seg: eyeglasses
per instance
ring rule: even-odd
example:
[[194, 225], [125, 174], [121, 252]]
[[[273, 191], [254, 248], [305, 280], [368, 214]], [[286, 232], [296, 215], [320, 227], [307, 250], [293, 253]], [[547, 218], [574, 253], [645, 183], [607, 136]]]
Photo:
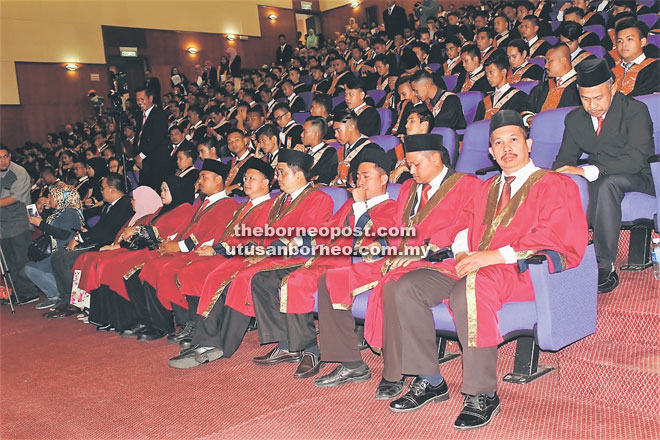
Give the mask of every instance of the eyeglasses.
[[290, 113], [288, 111], [284, 113], [279, 116], [276, 116], [275, 119], [276, 121], [280, 121], [282, 118], [288, 114]]

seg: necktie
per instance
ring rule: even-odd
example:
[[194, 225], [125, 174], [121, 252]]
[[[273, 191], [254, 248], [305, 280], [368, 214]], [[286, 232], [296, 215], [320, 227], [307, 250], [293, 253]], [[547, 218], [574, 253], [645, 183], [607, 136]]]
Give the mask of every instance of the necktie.
[[428, 109], [432, 114], [433, 111], [433, 106], [432, 102], [430, 98], [428, 98], [424, 101]]
[[246, 205], [241, 211], [239, 215], [236, 220], [237, 223], [241, 221], [252, 207], [252, 201], [251, 201], [246, 204]]
[[143, 118], [142, 125], [143, 127], [147, 119], [147, 113], [145, 112], [143, 112]]
[[624, 69], [624, 70], [626, 73], [629, 69], [634, 63], [632, 62], [626, 62], [622, 61], [622, 65]]
[[291, 205], [292, 199], [291, 195], [289, 193], [286, 198], [280, 209], [280, 213], [284, 213], [289, 207]]
[[431, 185], [427, 183], [423, 185], [420, 200], [419, 207], [417, 211], [418, 212], [425, 206], [428, 201], [428, 193], [431, 187]]
[[555, 81], [556, 82], [556, 86], [557, 88], [561, 87], [561, 78], [556, 78]]
[[602, 126], [604, 119], [602, 116], [598, 116], [600, 117], [597, 117], [598, 126], [596, 132], [596, 136], [599, 136], [600, 132], [601, 132]]
[[511, 183], [515, 180], [515, 176], [504, 176], [504, 186], [497, 205], [496, 216], [504, 209], [509, 202], [511, 198]]
[[210, 202], [207, 198], [203, 203], [199, 211], [200, 214], [207, 208]]

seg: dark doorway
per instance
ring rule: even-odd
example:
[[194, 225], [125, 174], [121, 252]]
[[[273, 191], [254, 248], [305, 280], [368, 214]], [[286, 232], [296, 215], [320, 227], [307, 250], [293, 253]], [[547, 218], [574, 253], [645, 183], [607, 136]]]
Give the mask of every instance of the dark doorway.
[[147, 60], [143, 58], [109, 57], [107, 61], [108, 66], [112, 65], [116, 66], [119, 71], [125, 71], [130, 93], [133, 94], [134, 90], [144, 85], [145, 80], [144, 71], [147, 67]]

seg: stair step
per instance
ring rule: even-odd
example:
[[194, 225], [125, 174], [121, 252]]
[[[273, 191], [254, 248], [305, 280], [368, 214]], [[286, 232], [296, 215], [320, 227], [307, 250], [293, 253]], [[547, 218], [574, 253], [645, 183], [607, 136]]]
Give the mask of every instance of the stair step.
[[563, 354], [560, 359], [559, 382], [562, 390], [573, 395], [590, 398], [609, 406], [655, 415], [660, 414], [660, 349], [627, 345], [614, 342], [596, 340], [591, 343], [583, 345]]

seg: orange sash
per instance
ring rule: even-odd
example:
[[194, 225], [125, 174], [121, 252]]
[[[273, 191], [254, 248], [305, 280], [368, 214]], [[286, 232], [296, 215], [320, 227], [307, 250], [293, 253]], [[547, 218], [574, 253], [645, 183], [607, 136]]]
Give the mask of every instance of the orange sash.
[[484, 100], [485, 113], [484, 120], [488, 120], [492, 118], [511, 98], [517, 94], [520, 90], [514, 88], [510, 88], [507, 94], [497, 102], [495, 106], [492, 105], [492, 95], [485, 96]]
[[574, 68], [583, 61], [587, 58], [592, 55], [590, 52], [585, 51], [581, 53], [571, 62], [573, 68]]
[[399, 106], [398, 117], [396, 122], [392, 129], [392, 135], [396, 135], [398, 131], [398, 126], [399, 128], [401, 120], [403, 113], [403, 111], [410, 100], [405, 100], [401, 102]]
[[640, 64], [636, 64], [630, 67], [627, 73], [622, 65], [621, 60], [612, 70], [616, 77], [617, 90], [626, 95], [627, 95], [633, 91], [639, 72], [656, 60], [653, 58], [647, 58]]
[[466, 92], [470, 90], [474, 84], [475, 83], [485, 75], [485, 71], [481, 71], [480, 73], [475, 76], [476, 77], [470, 78], [470, 74], [466, 72], [466, 78], [464, 83], [461, 89], [461, 92]]
[[531, 80], [529, 79], [523, 79], [522, 77], [527, 70], [533, 65], [532, 63], [528, 63], [528, 64], [514, 73], [510, 70], [507, 78], [507, 82], [511, 84], [512, 83], [514, 83], [526, 80]]
[[529, 54], [529, 58], [533, 58], [534, 56], [534, 54], [539, 47], [543, 44], [544, 40], [539, 39], [530, 47]]
[[557, 86], [554, 78], [549, 79], [549, 86], [550, 88], [543, 105], [541, 111], [556, 109], [567, 86], [571, 84], [576, 81], [577, 77], [578, 76], [574, 76], [566, 81], [562, 86], [558, 87]]

